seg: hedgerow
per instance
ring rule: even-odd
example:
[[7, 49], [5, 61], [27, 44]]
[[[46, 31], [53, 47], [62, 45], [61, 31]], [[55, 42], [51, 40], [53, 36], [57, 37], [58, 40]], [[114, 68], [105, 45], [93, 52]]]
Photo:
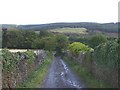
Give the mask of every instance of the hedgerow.
[[10, 71], [14, 69], [17, 62], [21, 61], [20, 60], [17, 53], [14, 54], [5, 49], [3, 49], [2, 52], [2, 59], [3, 65], [3, 69], [6, 70]]
[[[20, 62], [21, 59], [25, 59], [29, 62], [27, 63], [33, 63], [35, 58], [34, 53], [31, 49], [31, 51], [24, 52], [22, 53], [18, 52], [20, 53], [12, 53], [8, 50], [4, 49], [2, 51], [2, 58], [3, 66], [3, 70], [10, 71], [16, 68], [17, 63]], [[20, 56], [24, 56], [24, 58], [23, 58]]]
[[118, 63], [118, 47], [119, 45], [117, 41], [109, 41], [106, 43], [100, 44], [100, 45], [96, 47], [94, 51], [94, 56], [93, 54], [94, 58], [98, 64], [103, 66], [106, 67], [110, 68], [111, 69], [118, 69], [119, 68]]

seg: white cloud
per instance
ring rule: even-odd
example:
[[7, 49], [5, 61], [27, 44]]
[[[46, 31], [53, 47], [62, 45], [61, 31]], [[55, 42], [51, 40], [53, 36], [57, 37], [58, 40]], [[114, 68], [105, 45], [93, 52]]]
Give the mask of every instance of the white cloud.
[[0, 23], [6, 23], [23, 24], [37, 24], [44, 23], [61, 22], [116, 22], [118, 18], [118, 1], [120, 0], [0, 0], [1, 3], [0, 8], [1, 13], [0, 16]]

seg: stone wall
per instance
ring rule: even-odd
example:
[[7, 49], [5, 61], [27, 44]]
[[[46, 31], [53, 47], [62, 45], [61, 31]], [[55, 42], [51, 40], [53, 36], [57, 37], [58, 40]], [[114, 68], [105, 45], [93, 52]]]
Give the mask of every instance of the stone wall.
[[78, 62], [80, 63], [78, 64], [80, 64], [88, 69], [93, 76], [97, 79], [101, 80], [109, 84], [113, 87], [115, 88], [118, 87], [118, 71], [113, 69], [109, 69], [109, 68], [98, 65], [94, 59], [93, 54], [89, 52], [87, 53], [79, 53], [81, 54], [77, 57], [76, 57], [69, 53], [69, 55], [67, 56], [69, 56]]
[[39, 52], [38, 50], [36, 54], [35, 52], [35, 59], [33, 63], [28, 63], [27, 58], [25, 59], [21, 59], [16, 65], [15, 69], [11, 71], [7, 71], [3, 70], [2, 73], [2, 88], [14, 88], [18, 85], [25, 80], [26, 80], [26, 78], [40, 66], [44, 61], [47, 56], [45, 51], [43, 50], [39, 50]]

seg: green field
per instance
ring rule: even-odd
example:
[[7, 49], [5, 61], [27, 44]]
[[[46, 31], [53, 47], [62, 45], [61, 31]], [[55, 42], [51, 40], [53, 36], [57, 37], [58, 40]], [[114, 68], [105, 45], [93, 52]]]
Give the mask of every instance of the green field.
[[[79, 36], [79, 34], [83, 35], [81, 34], [86, 35], [88, 36], [94, 34], [92, 35], [99, 34], [103, 34], [109, 37], [113, 37], [117, 38], [118, 37], [118, 33], [112, 33], [100, 31], [96, 30], [96, 31], [87, 30], [86, 28], [56, 28], [58, 29], [54, 29], [46, 30], [53, 33], [57, 33], [68, 34], [78, 34]], [[39, 31], [34, 31], [38, 34], [41, 32]]]
[[84, 34], [88, 34], [87, 31], [87, 29], [83, 28], [60, 28], [58, 29], [53, 29], [49, 31], [53, 32], [64, 33], [71, 33]]

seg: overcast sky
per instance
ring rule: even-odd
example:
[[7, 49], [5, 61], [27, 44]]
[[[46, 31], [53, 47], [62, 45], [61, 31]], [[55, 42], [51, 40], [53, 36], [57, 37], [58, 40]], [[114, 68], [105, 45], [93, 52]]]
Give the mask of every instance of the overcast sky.
[[0, 17], [0, 24], [42, 24], [46, 23], [63, 22], [96, 22], [100, 23], [117, 22], [118, 20], [118, 1], [120, 0], [0, 0], [0, 12], [1, 10]]

